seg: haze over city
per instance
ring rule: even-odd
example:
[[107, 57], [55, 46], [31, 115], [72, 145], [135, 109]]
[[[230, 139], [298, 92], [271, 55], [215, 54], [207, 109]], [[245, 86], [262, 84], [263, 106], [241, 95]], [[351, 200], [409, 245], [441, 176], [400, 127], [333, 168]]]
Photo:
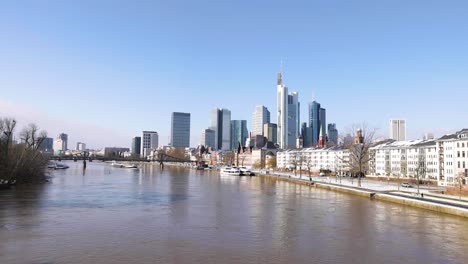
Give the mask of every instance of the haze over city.
[[272, 114], [272, 120], [276, 121], [276, 75], [283, 60], [283, 78], [290, 91], [298, 91], [301, 105], [301, 122], [307, 121], [307, 104], [314, 98], [327, 109], [327, 120], [336, 124], [341, 134], [353, 123], [364, 121], [380, 129], [380, 134], [387, 135], [389, 118], [403, 118], [407, 120], [408, 139], [420, 138], [427, 131], [438, 136], [461, 129], [465, 125], [460, 117], [468, 115], [465, 105], [468, 65], [467, 2], [463, 1], [438, 2], [432, 1], [395, 1], [384, 3], [372, 1], [314, 1], [294, 2], [274, 1], [218, 3], [141, 1], [136, 6], [129, 1], [84, 1], [77, 2], [50, 1], [46, 3], [34, 1], [0, 3], [0, 32], [4, 41], [0, 42], [0, 115], [15, 117], [22, 125], [33, 121], [54, 137], [62, 132], [69, 134], [71, 145], [78, 141], [87, 142], [89, 147], [129, 146], [132, 137], [140, 134], [143, 129], [159, 131], [161, 146], [168, 143], [171, 112], [191, 112], [191, 147], [199, 144], [201, 131], [210, 125], [210, 110], [216, 106], [231, 109], [233, 119], [246, 119], [251, 130], [252, 113], [259, 104], [267, 106]]

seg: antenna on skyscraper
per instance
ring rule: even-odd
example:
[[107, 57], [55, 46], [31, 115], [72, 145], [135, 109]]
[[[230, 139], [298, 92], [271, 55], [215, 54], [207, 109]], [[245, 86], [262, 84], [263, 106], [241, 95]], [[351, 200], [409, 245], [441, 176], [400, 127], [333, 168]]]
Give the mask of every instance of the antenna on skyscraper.
[[311, 96], [312, 103], [315, 99], [315, 90], [312, 90], [312, 98]]

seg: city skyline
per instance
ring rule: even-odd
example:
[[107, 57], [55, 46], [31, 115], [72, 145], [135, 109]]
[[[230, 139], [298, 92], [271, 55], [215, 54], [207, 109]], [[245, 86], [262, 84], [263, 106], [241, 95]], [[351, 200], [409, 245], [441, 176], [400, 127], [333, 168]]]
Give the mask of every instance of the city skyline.
[[[423, 133], [432, 132], [436, 137], [464, 128], [458, 117], [468, 115], [462, 96], [468, 85], [464, 72], [468, 72], [467, 40], [464, 27], [466, 3], [429, 4], [418, 1], [406, 3], [404, 11], [395, 9], [393, 3], [374, 5], [369, 2], [355, 5], [343, 3], [342, 9], [334, 9], [328, 3], [312, 3], [284, 6], [279, 3], [253, 4], [240, 18], [230, 15], [244, 9], [246, 3], [214, 5], [206, 10], [193, 4], [184, 7], [174, 2], [161, 9], [159, 3], [145, 3], [138, 7], [123, 3], [102, 14], [94, 11], [108, 6], [98, 2], [93, 6], [57, 2], [41, 5], [32, 1], [28, 9], [14, 3], [1, 3], [0, 32], [10, 40], [0, 44], [0, 54], [5, 59], [0, 62], [1, 82], [0, 115], [16, 118], [21, 125], [34, 122], [52, 137], [62, 132], [69, 135], [69, 146], [84, 141], [90, 149], [111, 146], [130, 146], [131, 140], [145, 129], [158, 131], [161, 145], [167, 145], [170, 132], [170, 113], [174, 111], [189, 112], [192, 116], [191, 147], [200, 143], [201, 131], [210, 125], [210, 108], [219, 107], [231, 109], [233, 120], [247, 120], [248, 129], [252, 130], [251, 116], [255, 106], [261, 104], [271, 110], [272, 122], [276, 122], [275, 77], [283, 60], [284, 79], [290, 91], [298, 91], [301, 107], [301, 123], [307, 118], [307, 105], [314, 99], [327, 107], [327, 120], [337, 124], [337, 129], [344, 135], [352, 123], [366, 121], [370, 126], [379, 128], [379, 134], [386, 137], [389, 119], [396, 116], [408, 120], [407, 139], [422, 138]], [[167, 10], [179, 8], [180, 14], [174, 19]], [[280, 22], [273, 14], [279, 10], [286, 11]], [[121, 7], [129, 12], [125, 18], [116, 14]], [[165, 28], [157, 25], [162, 21], [172, 22]], [[292, 24], [297, 26], [294, 32], [287, 30]], [[429, 106], [437, 98], [439, 107]], [[194, 11], [207, 16], [193, 17]], [[188, 47], [181, 44], [188, 41], [194, 43]], [[279, 35], [286, 41], [275, 41]]]

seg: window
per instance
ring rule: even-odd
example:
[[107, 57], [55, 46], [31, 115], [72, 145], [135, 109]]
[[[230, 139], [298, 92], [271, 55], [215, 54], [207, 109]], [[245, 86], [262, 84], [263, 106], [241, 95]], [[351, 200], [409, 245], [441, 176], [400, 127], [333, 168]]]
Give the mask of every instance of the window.
[[460, 151], [457, 151], [457, 157], [460, 157]]
[[465, 155], [465, 151], [462, 152], [462, 156], [464, 159]]
[[460, 161], [458, 161], [458, 168], [460, 168]]

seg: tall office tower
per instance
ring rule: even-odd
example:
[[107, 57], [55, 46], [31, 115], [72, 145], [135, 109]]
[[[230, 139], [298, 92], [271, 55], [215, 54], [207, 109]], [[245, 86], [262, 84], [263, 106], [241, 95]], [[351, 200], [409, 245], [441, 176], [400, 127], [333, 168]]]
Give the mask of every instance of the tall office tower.
[[338, 131], [335, 123], [331, 123], [329, 124], [328, 125], [328, 141], [334, 145], [338, 145]]
[[303, 142], [303, 147], [309, 147], [313, 146], [312, 143], [312, 129], [309, 127], [308, 127], [306, 122], [303, 122], [301, 126], [301, 134]]
[[134, 137], [133, 139], [132, 137], [131, 153], [135, 155], [139, 155], [141, 152], [141, 137]]
[[296, 140], [300, 133], [300, 105], [298, 99], [298, 93], [296, 92], [291, 92], [288, 96], [288, 132], [287, 147], [290, 148], [295, 148], [296, 146]]
[[190, 147], [190, 113], [173, 112], [171, 116], [171, 137], [170, 141], [172, 147]]
[[154, 131], [143, 131], [142, 133], [140, 150], [140, 154], [143, 158], [149, 155], [151, 150], [156, 150], [158, 147], [158, 133]]
[[320, 108], [320, 127], [323, 138], [326, 144], [327, 134], [326, 115], [326, 109], [324, 108]]
[[278, 133], [278, 129], [276, 124], [268, 123], [266, 124], [264, 124], [264, 128], [263, 131], [264, 131], [263, 135], [266, 139], [267, 137], [268, 142], [273, 142], [271, 143], [276, 144], [278, 143], [277, 138]]
[[201, 142], [200, 143], [202, 146], [209, 147], [213, 149], [215, 148], [215, 131], [211, 129], [206, 129], [202, 130]]
[[397, 141], [405, 141], [406, 139], [406, 120], [402, 119], [390, 119], [389, 125], [389, 129], [390, 135], [389, 134], [390, 139], [393, 139]]
[[247, 124], [247, 120], [232, 120], [231, 123], [231, 144], [230, 148], [231, 150], [235, 150], [238, 148], [239, 144], [243, 146], [248, 136]]
[[55, 152], [62, 152], [67, 150], [68, 148], [68, 135], [63, 133], [62, 133], [58, 135], [53, 144], [54, 153]]
[[277, 138], [279, 147], [283, 149], [287, 148], [288, 144], [288, 113], [289, 115], [288, 108], [288, 88], [283, 84], [282, 75], [282, 71], [278, 72], [277, 85], [277, 126], [278, 134]]
[[320, 132], [321, 127], [320, 112], [320, 103], [314, 101], [311, 103], [309, 103], [309, 107], [308, 111], [309, 115], [309, 126], [312, 130], [311, 141], [312, 146], [316, 146], [318, 143]]
[[230, 129], [231, 121], [231, 114], [230, 110], [226, 109], [218, 109], [216, 108], [212, 110], [211, 129], [215, 131], [215, 149], [225, 150], [229, 150], [231, 146], [231, 127]]
[[270, 113], [268, 109], [262, 105], [257, 105], [255, 111], [253, 114], [252, 125], [252, 134], [255, 135], [263, 135], [263, 128], [264, 124], [269, 123], [270, 123]]
[[76, 150], [81, 151], [87, 150], [86, 149], [86, 144], [81, 142], [77, 142]]

